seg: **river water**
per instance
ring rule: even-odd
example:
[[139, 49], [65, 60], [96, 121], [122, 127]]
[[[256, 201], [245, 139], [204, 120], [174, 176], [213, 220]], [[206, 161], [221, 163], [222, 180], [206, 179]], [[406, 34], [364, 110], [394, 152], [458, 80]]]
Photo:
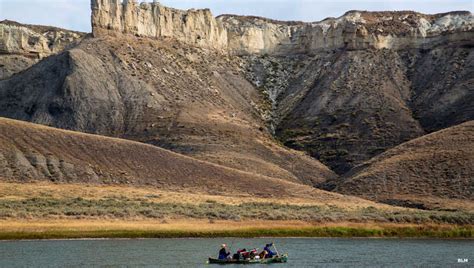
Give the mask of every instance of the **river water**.
[[[308, 239], [295, 238], [275, 239], [237, 239], [225, 238], [223, 239], [154, 239], [132, 240], [64, 240], [42, 241], [0, 241], [0, 267], [180, 267], [222, 267], [218, 265], [205, 264], [208, 257], [216, 255], [221, 243], [227, 243], [234, 251], [240, 247], [250, 248], [257, 247], [262, 248], [266, 242], [274, 241], [280, 253], [289, 253], [289, 262], [285, 264], [272, 264], [271, 267], [474, 267], [474, 240], [434, 240], [392, 239]], [[268, 265], [253, 265], [250, 267], [268, 267]]]

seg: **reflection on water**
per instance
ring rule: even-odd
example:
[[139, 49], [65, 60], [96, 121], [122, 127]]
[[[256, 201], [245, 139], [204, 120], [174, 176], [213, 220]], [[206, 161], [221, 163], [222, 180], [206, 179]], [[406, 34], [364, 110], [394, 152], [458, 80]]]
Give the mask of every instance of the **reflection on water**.
[[[214, 267], [205, 263], [208, 257], [216, 255], [220, 244], [227, 243], [234, 251], [240, 248], [250, 248], [257, 247], [261, 249], [266, 242], [274, 241], [280, 253], [288, 252], [289, 256], [289, 264], [272, 264], [271, 267], [421, 267], [469, 267], [474, 264], [474, 240], [411, 240], [389, 239], [272, 239], [226, 239], [158, 239], [136, 240], [85, 240], [31, 241], [0, 242], [0, 267], [153, 267]], [[269, 267], [262, 265], [252, 265], [252, 267]], [[469, 262], [458, 263], [458, 259]]]

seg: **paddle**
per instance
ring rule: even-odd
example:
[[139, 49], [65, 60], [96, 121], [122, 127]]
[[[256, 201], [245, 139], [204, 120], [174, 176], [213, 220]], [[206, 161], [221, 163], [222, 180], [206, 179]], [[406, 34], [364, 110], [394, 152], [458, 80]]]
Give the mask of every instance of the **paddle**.
[[275, 242], [272, 242], [273, 246], [274, 247], [277, 254], [277, 256], [281, 256], [280, 255], [276, 246]]

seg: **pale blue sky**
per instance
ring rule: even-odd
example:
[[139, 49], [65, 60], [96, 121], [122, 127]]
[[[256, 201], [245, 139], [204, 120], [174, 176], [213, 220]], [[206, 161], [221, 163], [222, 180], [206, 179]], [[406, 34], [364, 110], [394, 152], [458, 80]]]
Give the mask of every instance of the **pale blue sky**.
[[[383, 1], [369, 0], [244, 0], [161, 0], [162, 4], [182, 9], [195, 8], [210, 8], [215, 16], [225, 13], [244, 15], [257, 15], [282, 20], [318, 21], [328, 17], [337, 17], [349, 10], [368, 10], [372, 11], [389, 10], [413, 10], [425, 13], [437, 13], [458, 10], [467, 10], [473, 12], [474, 8], [474, 0], [389, 0]], [[83, 31], [90, 31], [90, 0], [0, 0], [0, 20], [9, 19], [24, 23], [49, 25]]]

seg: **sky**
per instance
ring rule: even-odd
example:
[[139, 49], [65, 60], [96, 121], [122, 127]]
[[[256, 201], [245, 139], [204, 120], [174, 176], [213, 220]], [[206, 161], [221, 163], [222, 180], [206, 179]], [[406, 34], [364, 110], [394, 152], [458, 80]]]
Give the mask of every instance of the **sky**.
[[[215, 16], [222, 14], [255, 15], [280, 20], [318, 21], [328, 17], [338, 17], [350, 10], [367, 10], [372, 11], [395, 10], [412, 10], [429, 14], [460, 10], [474, 11], [474, 0], [387, 0], [383, 1], [377, 0], [163, 0], [159, 1], [164, 5], [182, 9], [197, 8], [210, 8]], [[23, 23], [55, 26], [78, 31], [90, 32], [90, 0], [0, 0], [0, 20], [8, 19]]]

